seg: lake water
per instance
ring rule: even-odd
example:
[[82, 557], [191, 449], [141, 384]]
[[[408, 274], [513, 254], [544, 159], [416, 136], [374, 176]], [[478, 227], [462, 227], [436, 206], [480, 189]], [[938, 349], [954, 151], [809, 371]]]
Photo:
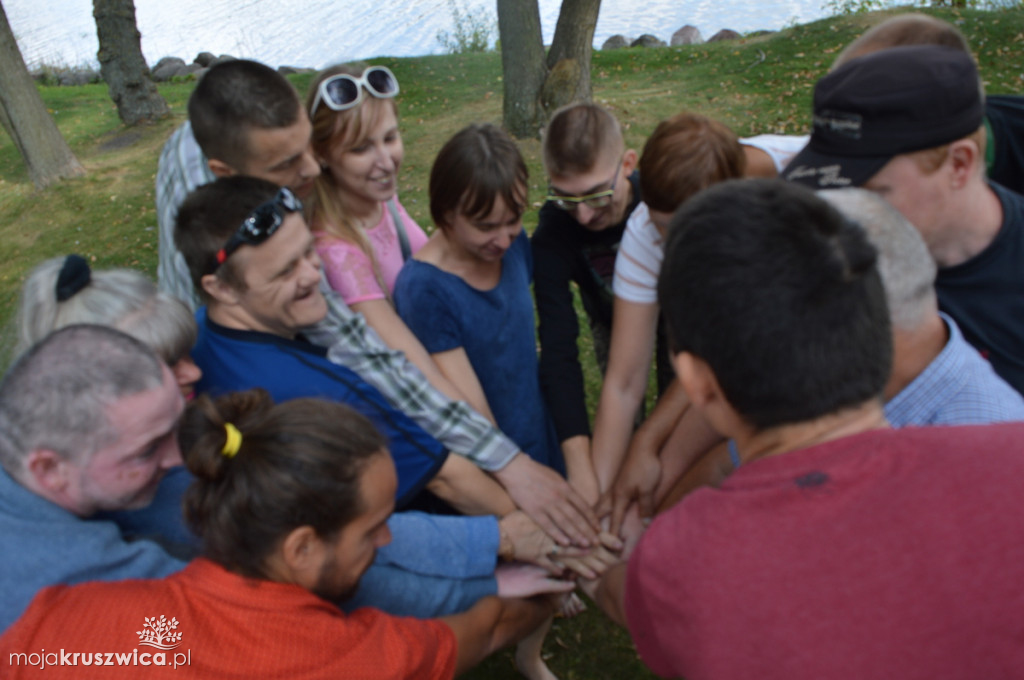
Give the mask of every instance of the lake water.
[[[177, 56], [190, 61], [201, 51], [258, 59], [274, 66], [286, 64], [319, 68], [336, 62], [380, 56], [412, 56], [443, 52], [436, 38], [438, 31], [454, 28], [449, 0], [175, 0], [134, 0], [143, 52], [150, 64], [165, 56]], [[778, 29], [792, 23], [802, 23], [826, 16], [821, 0], [603, 0], [595, 37], [595, 47], [615, 33], [635, 37], [648, 32], [668, 42], [673, 32], [687, 23], [696, 26], [706, 39], [724, 27], [742, 32], [763, 29]], [[96, 63], [97, 43], [91, 3], [86, 0], [3, 0], [3, 6], [28, 66], [42, 64], [76, 66]], [[561, 0], [539, 0], [545, 43], [552, 39]], [[494, 0], [458, 0], [463, 9], [484, 9], [495, 17]]]

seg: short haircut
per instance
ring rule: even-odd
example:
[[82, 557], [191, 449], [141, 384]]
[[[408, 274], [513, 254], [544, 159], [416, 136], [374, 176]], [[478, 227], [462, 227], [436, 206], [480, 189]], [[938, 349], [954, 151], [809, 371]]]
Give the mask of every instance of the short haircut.
[[[202, 539], [205, 555], [227, 568], [253, 578], [268, 578], [266, 559], [293, 529], [310, 525], [323, 540], [330, 540], [364, 510], [360, 481], [368, 460], [385, 450], [385, 441], [366, 417], [337, 402], [301, 398], [274, 405], [267, 392], [258, 389], [226, 395], [214, 401], [202, 394], [186, 411], [180, 424], [179, 440], [186, 465], [196, 478], [184, 495], [184, 512], [189, 525]], [[227, 438], [225, 423], [231, 423], [241, 434], [240, 449], [230, 458], [222, 454]]]
[[625, 146], [620, 124], [610, 112], [597, 104], [584, 102], [571, 104], [558, 109], [550, 120], [543, 136], [543, 161], [549, 177], [562, 177], [590, 172], [602, 159], [610, 157], [616, 159], [622, 156]]
[[258, 178], [236, 175], [222, 178], [199, 187], [186, 197], [177, 214], [174, 238], [175, 244], [187, 263], [194, 287], [203, 301], [209, 303], [210, 297], [201, 284], [202, 277], [215, 271], [220, 279], [237, 290], [245, 291], [244, 275], [236, 268], [234, 259], [230, 258], [219, 266], [215, 256], [255, 208], [264, 203], [273, 200], [279, 190], [277, 184]]
[[758, 429], [809, 421], [880, 397], [891, 370], [892, 340], [883, 287], [875, 265], [876, 254], [863, 230], [804, 187], [777, 180], [732, 180], [712, 187], [686, 202], [672, 218], [657, 293], [674, 352], [688, 352], [709, 364], [727, 400], [743, 419]]
[[934, 45], [954, 48], [971, 55], [969, 44], [960, 30], [950, 23], [940, 19], [919, 13], [909, 13], [890, 18], [873, 27], [852, 42], [839, 53], [830, 70], [836, 69], [853, 59], [884, 49], [895, 47], [917, 45]]
[[683, 112], [661, 122], [646, 142], [639, 162], [641, 195], [648, 207], [659, 212], [672, 213], [686, 200], [700, 191], [721, 181], [742, 177], [745, 169], [746, 158], [737, 136], [724, 124], [695, 113]]
[[844, 189], [819, 191], [818, 195], [830, 203], [849, 219], [855, 222], [865, 230], [869, 239], [878, 252], [877, 266], [884, 285], [891, 321], [895, 328], [910, 331], [915, 330], [938, 309], [934, 283], [938, 269], [917, 229], [883, 198], [870, 191], [854, 188]]
[[194, 317], [184, 303], [158, 288], [144, 273], [127, 269], [100, 270], [91, 272], [90, 282], [71, 297], [59, 302], [55, 293], [58, 278], [66, 257], [60, 256], [42, 262], [31, 271], [23, 285], [18, 314], [18, 353], [24, 351], [54, 331], [69, 325], [86, 323], [115, 327], [143, 342], [168, 364], [172, 365], [187, 354], [196, 341], [197, 329]]
[[66, 459], [83, 460], [114, 440], [118, 434], [105, 415], [107, 407], [122, 398], [161, 387], [164, 379], [163, 365], [145, 345], [118, 330], [96, 325], [72, 325], [53, 332], [18, 358], [0, 384], [0, 462], [10, 475], [22, 478], [24, 458], [35, 450], [49, 450]]
[[249, 156], [248, 133], [252, 128], [273, 129], [290, 127], [304, 114], [297, 91], [285, 77], [266, 65], [251, 60], [231, 60], [214, 65], [199, 81], [189, 98], [188, 113], [194, 136], [207, 159], [217, 159], [239, 170], [247, 164]]
[[441, 149], [431, 169], [429, 181], [430, 212], [435, 224], [443, 230], [449, 227], [448, 220], [450, 216], [459, 214], [478, 219], [486, 217], [494, 208], [496, 200], [500, 197], [509, 209], [521, 214], [527, 208], [527, 192], [528, 170], [515, 141], [499, 128], [491, 124], [473, 124], [456, 133]]

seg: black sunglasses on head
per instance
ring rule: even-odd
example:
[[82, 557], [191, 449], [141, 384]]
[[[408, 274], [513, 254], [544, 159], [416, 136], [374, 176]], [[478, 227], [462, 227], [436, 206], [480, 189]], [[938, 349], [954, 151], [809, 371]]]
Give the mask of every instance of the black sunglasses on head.
[[287, 214], [302, 211], [302, 204], [287, 187], [283, 187], [278, 192], [274, 199], [258, 206], [250, 214], [241, 224], [236, 231], [216, 254], [216, 261], [218, 266], [224, 263], [228, 257], [242, 245], [258, 245], [264, 242], [278, 230]]

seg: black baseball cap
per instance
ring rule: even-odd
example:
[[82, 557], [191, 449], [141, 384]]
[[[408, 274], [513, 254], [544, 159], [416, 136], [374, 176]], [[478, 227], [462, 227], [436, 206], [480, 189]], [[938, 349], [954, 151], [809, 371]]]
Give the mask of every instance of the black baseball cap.
[[956, 49], [929, 45], [890, 48], [855, 59], [821, 78], [815, 86], [813, 128], [809, 143], [784, 169], [782, 177], [818, 189], [859, 186], [866, 182], [896, 155], [940, 146], [968, 136], [983, 124], [984, 101], [977, 70], [971, 55]]

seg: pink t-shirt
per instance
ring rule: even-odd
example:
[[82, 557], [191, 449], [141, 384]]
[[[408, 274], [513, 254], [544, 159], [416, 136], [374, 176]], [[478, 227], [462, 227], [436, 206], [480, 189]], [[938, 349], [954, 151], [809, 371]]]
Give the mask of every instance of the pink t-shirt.
[[933, 680], [1024, 677], [1024, 517], [1024, 423], [985, 426], [914, 428], [869, 431], [796, 452], [756, 460], [739, 468], [719, 489], [700, 489], [655, 519], [627, 564], [625, 608], [629, 629], [644, 662], [664, 677], [784, 680], [847, 678], [926, 678]]
[[[365, 232], [378, 264], [383, 279], [388, 289], [387, 293], [382, 289], [375, 275], [371, 259], [358, 245], [331, 235], [320, 228], [313, 231], [317, 251], [322, 260], [324, 273], [330, 285], [348, 305], [371, 300], [386, 298], [393, 290], [395, 281], [403, 263], [400, 243], [390, 209], [384, 203], [380, 223]], [[395, 202], [404, 225], [412, 253], [416, 253], [427, 241], [427, 236], [396, 199]]]

